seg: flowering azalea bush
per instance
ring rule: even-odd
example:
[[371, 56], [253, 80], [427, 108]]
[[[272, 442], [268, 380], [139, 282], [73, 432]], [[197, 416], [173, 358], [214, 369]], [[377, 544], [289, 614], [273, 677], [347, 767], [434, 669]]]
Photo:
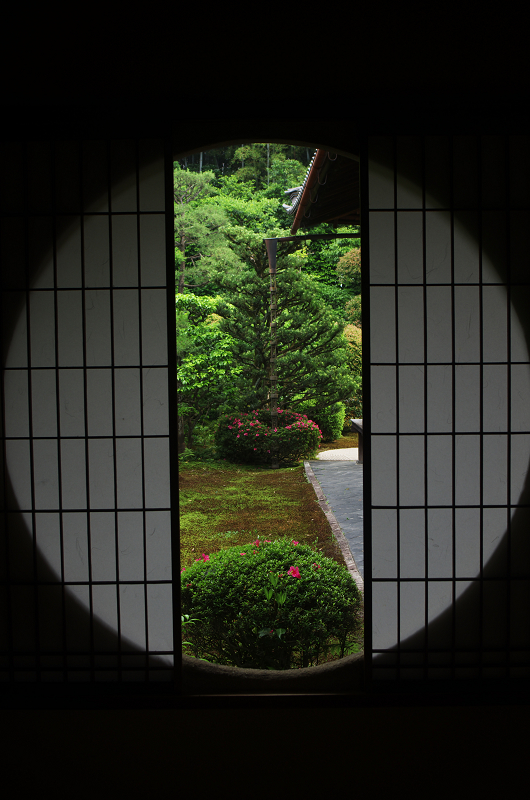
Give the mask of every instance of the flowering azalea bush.
[[278, 409], [278, 426], [272, 431], [270, 410], [266, 409], [243, 413], [221, 416], [216, 433], [215, 440], [219, 456], [235, 462], [264, 464], [271, 463], [274, 447], [280, 464], [296, 463], [304, 458], [310, 458], [316, 454], [322, 438], [322, 433], [316, 424], [306, 416], [287, 410]]
[[211, 555], [209, 560], [199, 559], [181, 574], [181, 593], [182, 613], [192, 615], [196, 622], [191, 633], [186, 631], [189, 651], [196, 657], [220, 664], [257, 669], [287, 669], [317, 665], [331, 651], [342, 657], [352, 646], [361, 624], [361, 597], [358, 587], [345, 567], [333, 560], [316, 553], [308, 546], [284, 540], [262, 542], [258, 539], [250, 544], [227, 549]]

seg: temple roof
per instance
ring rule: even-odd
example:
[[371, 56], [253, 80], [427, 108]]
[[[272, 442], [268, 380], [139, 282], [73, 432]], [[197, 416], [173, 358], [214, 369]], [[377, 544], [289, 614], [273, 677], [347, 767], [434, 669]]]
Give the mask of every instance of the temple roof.
[[309, 166], [302, 186], [288, 189], [285, 193], [291, 201], [290, 205], [282, 204], [285, 211], [294, 217], [290, 234], [294, 234], [300, 229], [307, 229], [323, 223], [330, 223], [336, 226], [343, 225], [360, 225], [359, 161], [325, 150], [317, 149]]

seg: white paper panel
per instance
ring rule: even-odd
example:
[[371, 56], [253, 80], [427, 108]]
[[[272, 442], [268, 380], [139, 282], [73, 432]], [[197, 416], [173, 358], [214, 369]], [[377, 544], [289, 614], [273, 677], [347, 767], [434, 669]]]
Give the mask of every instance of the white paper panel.
[[90, 439], [88, 443], [89, 465], [89, 478], [90, 508], [95, 509], [109, 509], [115, 507], [114, 488], [114, 457], [112, 439]]
[[403, 363], [410, 362], [424, 362], [424, 323], [423, 300], [423, 289], [418, 287], [398, 287], [398, 318], [399, 322], [398, 333], [398, 353], [399, 361]]
[[530, 462], [530, 434], [511, 435], [511, 502], [514, 506], [520, 502], [525, 503], [529, 502], [527, 489], [525, 496], [521, 496], [524, 488], [527, 482], [528, 471]]
[[83, 345], [82, 293], [78, 291], [65, 291], [57, 292], [58, 326], [58, 340], [59, 366], [75, 366], [82, 367], [84, 362]]
[[112, 279], [114, 287], [138, 286], [138, 238], [137, 219], [136, 215], [118, 215], [112, 217], [111, 225], [112, 231]]
[[113, 378], [111, 369], [92, 369], [86, 371], [87, 391], [87, 410], [88, 432], [89, 436], [109, 436], [113, 434], [112, 389], [112, 382]]
[[397, 511], [393, 509], [373, 509], [372, 514], [372, 574], [374, 579], [381, 578], [397, 578]]
[[395, 282], [396, 260], [394, 249], [394, 214], [390, 212], [370, 213], [370, 221], [369, 238], [371, 259], [370, 268], [370, 284], [386, 284]]
[[61, 231], [57, 237], [56, 254], [57, 288], [72, 288], [81, 287], [82, 283], [81, 254], [81, 234], [80, 217], [58, 217], [56, 224], [59, 231]]
[[30, 329], [31, 351], [31, 366], [36, 367], [55, 367], [55, 325], [54, 294], [50, 292], [30, 292]]
[[480, 561], [480, 543], [481, 539], [480, 512], [478, 508], [464, 509], [457, 508], [455, 512], [455, 568], [457, 577], [472, 577], [479, 574], [481, 566]]
[[451, 578], [453, 574], [453, 525], [451, 509], [435, 509], [431, 508], [428, 512], [428, 543], [427, 547], [428, 567], [428, 578]]
[[451, 283], [451, 242], [450, 213], [445, 211], [427, 213], [425, 223], [426, 283]]
[[111, 352], [112, 343], [111, 330], [110, 292], [92, 290], [85, 293], [86, 324], [86, 360], [87, 366], [110, 366], [112, 357]]
[[396, 362], [395, 303], [395, 289], [386, 287], [372, 287], [370, 291], [370, 306], [371, 310], [370, 329], [371, 357], [372, 363]]
[[141, 412], [140, 389], [140, 370], [131, 368], [127, 369], [114, 369], [114, 396], [115, 418], [115, 432], [119, 436], [141, 435]]
[[28, 392], [28, 375], [26, 371], [18, 370], [5, 370], [4, 375], [5, 399], [5, 436], [24, 437], [29, 436], [29, 415]]
[[453, 402], [452, 379], [452, 366], [447, 366], [429, 365], [427, 368], [427, 430], [431, 432], [448, 432], [452, 431], [452, 408]]
[[116, 520], [114, 512], [91, 512], [89, 516], [90, 524], [91, 558], [92, 578], [96, 581], [116, 581]]
[[119, 610], [122, 644], [123, 650], [133, 650], [139, 646], [145, 649], [146, 643], [144, 586], [136, 584], [121, 584], [119, 588]]
[[373, 613], [372, 628], [373, 634], [372, 643], [373, 649], [383, 649], [395, 646], [398, 640], [397, 629], [397, 583], [391, 582], [383, 582], [385, 583], [374, 582], [372, 585], [372, 593]]
[[496, 432], [507, 431], [508, 419], [508, 371], [506, 366], [502, 365], [484, 365], [483, 370], [483, 430], [489, 432]]
[[86, 508], [86, 443], [84, 439], [61, 439], [61, 495], [63, 509], [77, 509]]
[[399, 513], [400, 527], [399, 535], [400, 545], [400, 578], [413, 578], [424, 577], [425, 573], [425, 513], [423, 509], [401, 509]]
[[454, 388], [455, 396], [455, 430], [461, 432], [470, 432], [477, 431], [480, 426], [480, 403], [481, 399], [480, 386], [480, 370], [479, 366], [464, 366], [456, 365], [454, 376], [455, 384]]
[[117, 439], [115, 444], [116, 452], [117, 494], [118, 508], [141, 508], [143, 503], [142, 480], [142, 456], [141, 443], [139, 439], [125, 438], [127, 439]]
[[143, 413], [144, 434], [147, 436], [162, 435], [169, 435], [168, 396], [168, 383], [167, 370], [159, 368], [148, 368], [143, 370], [143, 401], [142, 405]]
[[61, 545], [60, 518], [58, 513], [37, 513], [35, 516], [35, 537], [38, 550], [45, 562], [39, 566], [39, 572], [38, 576], [40, 580], [47, 580], [49, 577], [49, 568], [56, 575], [59, 582], [62, 574], [61, 559]]
[[455, 440], [455, 505], [475, 505], [480, 503], [480, 437], [472, 435], [456, 435]]
[[110, 262], [109, 239], [109, 220], [107, 216], [86, 215], [83, 219], [84, 229], [84, 270], [86, 287], [110, 287]]
[[[163, 650], [172, 650], [173, 646], [173, 634], [172, 625], [173, 623], [171, 585], [158, 585], [148, 584], [147, 589], [148, 617], [149, 643], [149, 647], [151, 651]], [[173, 662], [173, 658], [167, 655], [164, 660], [170, 667]]]
[[423, 222], [421, 213], [407, 212], [402, 211], [397, 216], [397, 244], [398, 282], [404, 284], [414, 284], [423, 283]]
[[507, 505], [508, 499], [508, 435], [490, 435], [483, 438], [483, 496], [485, 505]]
[[372, 505], [390, 506], [395, 505], [397, 498], [397, 461], [396, 436], [373, 436], [371, 441], [372, 457]]
[[144, 465], [145, 487], [145, 502], [146, 508], [166, 508], [170, 506], [169, 465], [169, 443], [167, 438], [144, 438]]
[[450, 363], [452, 359], [452, 314], [451, 291], [449, 287], [427, 287], [426, 291], [427, 359], [429, 363]]
[[392, 366], [371, 367], [372, 416], [372, 433], [387, 432], [396, 432], [396, 368]]
[[517, 364], [511, 366], [511, 429], [514, 431], [530, 431], [530, 364]]
[[455, 217], [453, 232], [454, 264], [454, 279], [456, 283], [478, 283], [480, 276], [480, 265], [478, 236], [479, 232], [478, 219], [478, 212], [474, 211], [460, 212]]
[[399, 501], [401, 505], [422, 505], [425, 501], [425, 444], [423, 436], [409, 436], [401, 435], [399, 439]]
[[165, 255], [165, 218], [163, 214], [153, 215], [140, 217], [140, 257], [142, 286], [165, 286], [166, 278]]
[[508, 541], [506, 535], [508, 524], [508, 508], [485, 508], [483, 514], [483, 554], [484, 574], [488, 577], [506, 577], [508, 566]]
[[57, 509], [59, 505], [58, 451], [57, 440], [44, 440], [34, 439], [33, 444], [33, 466], [35, 501], [35, 506], [37, 510], [50, 509]]
[[138, 291], [132, 290], [113, 290], [114, 342], [114, 365], [119, 366], [134, 366], [139, 364], [139, 327], [138, 304]]
[[142, 302], [142, 355], [143, 365], [160, 365], [167, 364], [167, 315], [165, 291], [155, 289], [151, 290], [142, 290], [141, 294]]
[[402, 433], [408, 433], [423, 432], [424, 428], [424, 368], [421, 366], [403, 366], [399, 368], [399, 428]]
[[400, 638], [403, 648], [406, 649], [406, 638], [420, 632], [415, 638], [412, 647], [416, 648], [423, 645], [424, 636], [425, 614], [425, 587], [424, 583], [418, 582], [401, 581], [399, 590], [400, 592]]
[[61, 436], [85, 436], [84, 392], [84, 372], [80, 369], [60, 369], [59, 374], [60, 425]]
[[62, 514], [63, 524], [64, 577], [66, 581], [80, 581], [84, 582], [89, 580], [88, 542], [87, 529], [87, 517], [86, 512], [78, 513], [66, 512]]
[[[428, 634], [429, 638], [429, 646], [432, 648], [445, 648], [448, 652], [451, 647], [451, 620], [447, 610], [452, 605], [452, 583], [444, 581], [437, 581], [433, 580], [428, 583], [427, 591], [429, 596], [427, 601], [429, 628]], [[434, 663], [438, 654], [429, 653], [429, 662]], [[447, 652], [440, 654], [446, 657], [451, 654]], [[450, 677], [450, 675], [444, 675], [444, 677]]]
[[145, 515], [146, 535], [146, 568], [148, 580], [171, 580], [171, 517], [169, 511], [147, 511]]
[[453, 477], [452, 470], [453, 440], [451, 436], [438, 435], [438, 436], [427, 436], [427, 477], [428, 481], [427, 488], [429, 505], [451, 505], [453, 501]]
[[144, 553], [143, 516], [142, 512], [118, 512], [118, 540], [119, 562], [119, 573], [120, 581], [139, 581], [144, 579]]
[[457, 363], [472, 362], [479, 362], [480, 356], [479, 298], [479, 290], [475, 287], [455, 286], [454, 291], [454, 316], [455, 338], [455, 359]]

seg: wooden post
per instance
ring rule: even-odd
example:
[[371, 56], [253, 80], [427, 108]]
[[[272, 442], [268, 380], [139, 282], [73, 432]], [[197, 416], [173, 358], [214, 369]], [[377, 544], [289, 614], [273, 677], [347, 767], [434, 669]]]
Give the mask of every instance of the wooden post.
[[[271, 428], [273, 432], [278, 427], [278, 400], [277, 377], [277, 296], [276, 273], [276, 263], [277, 239], [265, 239], [269, 263], [270, 283], [270, 335], [271, 339], [270, 362], [270, 387], [269, 404], [271, 415]], [[274, 470], [279, 468], [277, 449], [273, 439], [271, 450], [271, 465]]]

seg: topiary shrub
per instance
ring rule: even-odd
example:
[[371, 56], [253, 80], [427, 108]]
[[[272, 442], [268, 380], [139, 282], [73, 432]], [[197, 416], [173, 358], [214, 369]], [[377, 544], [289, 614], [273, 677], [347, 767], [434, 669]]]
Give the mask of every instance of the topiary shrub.
[[316, 409], [311, 401], [307, 401], [297, 405], [297, 410], [306, 415], [318, 425], [322, 433], [324, 442], [332, 442], [339, 438], [342, 434], [344, 425], [345, 413], [346, 408], [344, 403], [338, 402], [328, 407], [321, 409]]
[[271, 427], [270, 410], [262, 410], [232, 415], [224, 415], [220, 417], [215, 439], [219, 457], [240, 463], [270, 464], [272, 459], [271, 451], [276, 447], [278, 462], [285, 465], [295, 463], [305, 458], [310, 458], [316, 454], [322, 437], [321, 431], [315, 423], [304, 415], [290, 411], [278, 409], [278, 427], [273, 431]]
[[181, 573], [181, 593], [182, 613], [189, 615], [195, 620], [193, 627], [186, 630], [186, 639], [192, 655], [216, 663], [244, 668], [265, 669], [285, 669], [314, 666], [330, 654], [340, 658], [357, 648], [354, 643], [361, 625], [361, 593], [345, 567], [333, 560], [316, 553], [309, 547], [284, 540], [256, 542], [248, 545], [233, 547], [210, 556], [204, 555]]

